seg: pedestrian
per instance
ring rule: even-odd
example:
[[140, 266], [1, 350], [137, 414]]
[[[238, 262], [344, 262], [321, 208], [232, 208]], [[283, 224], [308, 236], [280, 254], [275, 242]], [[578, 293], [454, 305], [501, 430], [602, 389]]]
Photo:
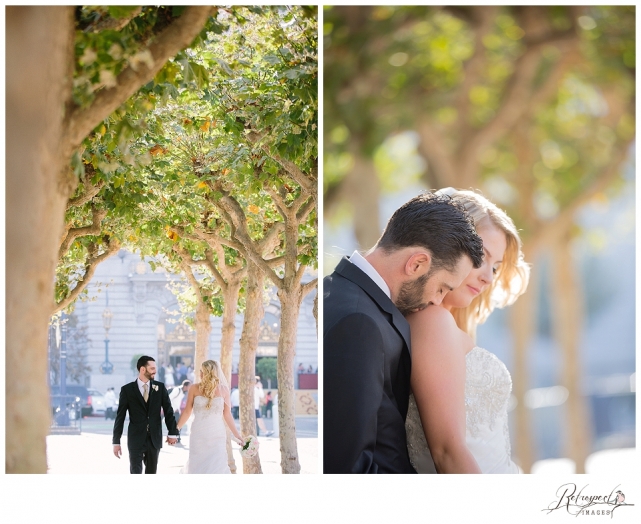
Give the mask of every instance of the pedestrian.
[[265, 397], [266, 405], [265, 411], [266, 417], [271, 419], [273, 415], [272, 414], [273, 403], [271, 391], [268, 391]]
[[259, 433], [258, 429], [263, 432], [264, 436], [269, 436], [273, 434], [273, 431], [268, 431], [262, 418], [261, 414], [260, 405], [261, 401], [264, 397], [264, 393], [262, 384], [260, 380], [260, 376], [255, 376], [256, 381], [254, 391], [254, 402], [255, 412], [257, 427], [257, 434]]
[[158, 380], [161, 382], [165, 383], [166, 365], [166, 364], [167, 363], [163, 362], [160, 367], [158, 371]]
[[175, 378], [175, 372], [173, 367], [172, 367], [171, 363], [169, 363], [166, 368], [165, 373], [165, 384], [168, 390], [174, 387], [177, 383], [177, 382]]
[[184, 362], [179, 363], [178, 372], [179, 377], [177, 381], [177, 383], [181, 383], [188, 379], [187, 377], [188, 369]]
[[104, 398], [105, 404], [105, 419], [107, 420], [111, 419], [115, 420], [115, 416], [114, 407], [115, 409], [117, 399], [115, 393], [114, 388], [110, 387], [105, 394]]
[[[187, 397], [187, 393], [192, 382], [185, 380], [180, 387], [175, 387], [169, 395], [169, 397], [174, 413], [175, 418], [177, 423], [183, 410], [183, 406], [186, 402]], [[179, 432], [178, 437], [178, 443], [181, 443], [181, 436]]]
[[234, 388], [231, 393], [230, 397], [231, 409], [232, 415], [234, 419], [239, 419], [239, 388]]
[[189, 366], [187, 374], [187, 380], [188, 380], [192, 383], [194, 383], [195, 378], [193, 366]]
[[304, 373], [305, 371], [305, 369], [303, 363], [300, 363], [298, 367], [298, 374]]

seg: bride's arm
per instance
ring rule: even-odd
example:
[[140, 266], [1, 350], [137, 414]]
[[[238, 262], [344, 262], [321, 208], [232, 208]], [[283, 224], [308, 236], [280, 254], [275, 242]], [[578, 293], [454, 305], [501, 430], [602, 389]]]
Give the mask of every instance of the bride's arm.
[[223, 390], [221, 393], [224, 399], [224, 405], [223, 416], [228, 427], [236, 439], [242, 441], [242, 438], [236, 427], [235, 422], [231, 413], [230, 404], [230, 395], [227, 390]]
[[179, 431], [186, 423], [191, 415], [193, 408], [193, 404], [197, 387], [199, 387], [194, 384], [189, 387], [188, 392], [188, 397], [185, 409], [181, 413], [177, 426]]
[[438, 473], [482, 473], [466, 444], [465, 381], [466, 368], [465, 363], [466, 347], [470, 338], [457, 327], [451, 314], [446, 310], [437, 306], [430, 306], [424, 310], [408, 316], [411, 329], [412, 364], [411, 384], [428, 445]]

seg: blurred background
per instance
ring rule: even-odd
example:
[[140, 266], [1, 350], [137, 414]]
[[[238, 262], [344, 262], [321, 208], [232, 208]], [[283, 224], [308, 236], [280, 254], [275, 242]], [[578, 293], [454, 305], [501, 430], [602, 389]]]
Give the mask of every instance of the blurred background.
[[513, 217], [524, 242], [526, 260], [533, 265], [529, 290], [511, 308], [495, 311], [478, 332], [478, 344], [494, 352], [511, 371], [513, 383], [510, 417], [513, 458], [526, 473], [609, 473], [625, 466], [635, 448], [635, 6], [455, 6], [343, 6], [324, 8], [324, 274], [330, 274], [342, 256], [373, 247], [392, 211], [422, 190], [448, 187], [477, 189]]

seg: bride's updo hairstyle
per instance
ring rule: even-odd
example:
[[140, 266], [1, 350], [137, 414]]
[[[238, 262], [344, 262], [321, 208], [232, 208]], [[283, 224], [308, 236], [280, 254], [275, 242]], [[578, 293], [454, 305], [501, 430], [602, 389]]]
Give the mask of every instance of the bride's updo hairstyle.
[[199, 386], [201, 394], [208, 399], [206, 406], [209, 410], [213, 398], [220, 383], [220, 377], [221, 369], [219, 363], [213, 360], [207, 360], [202, 363], [201, 368], [202, 377]]
[[459, 328], [475, 338], [477, 324], [483, 324], [495, 307], [502, 308], [514, 303], [518, 297], [526, 291], [529, 279], [530, 266], [523, 260], [522, 243], [516, 228], [511, 218], [502, 210], [479, 193], [468, 190], [457, 190], [451, 187], [440, 190], [436, 193], [448, 195], [455, 201], [463, 205], [472, 218], [477, 231], [488, 225], [492, 225], [503, 231], [506, 237], [506, 249], [503, 259], [492, 282], [484, 291], [474, 298], [467, 308], [453, 308], [452, 313]]

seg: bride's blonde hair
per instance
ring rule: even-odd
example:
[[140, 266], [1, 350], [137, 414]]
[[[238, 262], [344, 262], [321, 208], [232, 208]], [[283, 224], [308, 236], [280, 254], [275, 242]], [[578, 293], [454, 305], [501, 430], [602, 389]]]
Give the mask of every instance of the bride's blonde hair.
[[210, 408], [213, 398], [220, 383], [220, 376], [221, 370], [220, 365], [217, 361], [211, 360], [206, 360], [201, 365], [201, 371], [202, 375], [199, 387], [201, 394], [208, 399], [206, 406], [207, 409]]
[[473, 299], [469, 306], [465, 308], [453, 308], [452, 313], [459, 328], [469, 334], [472, 338], [476, 338], [476, 327], [487, 319], [495, 307], [502, 308], [514, 303], [518, 297], [526, 291], [529, 280], [530, 267], [524, 260], [522, 250], [522, 243], [517, 230], [511, 218], [502, 210], [479, 193], [467, 190], [457, 190], [453, 188], [446, 188], [438, 191], [439, 194], [447, 194], [455, 201], [461, 203], [471, 216], [477, 229], [492, 225], [503, 231], [506, 238], [506, 250], [498, 270], [491, 284], [481, 293]]

